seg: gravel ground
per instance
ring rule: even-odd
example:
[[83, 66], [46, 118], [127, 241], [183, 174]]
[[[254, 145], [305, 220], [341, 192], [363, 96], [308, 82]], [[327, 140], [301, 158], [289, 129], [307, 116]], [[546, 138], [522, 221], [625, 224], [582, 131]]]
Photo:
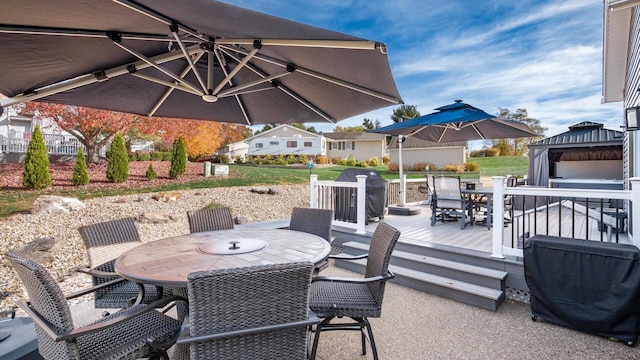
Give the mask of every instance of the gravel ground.
[[[234, 216], [248, 216], [255, 222], [288, 218], [292, 208], [296, 206], [306, 207], [310, 204], [308, 185], [269, 186], [276, 194], [259, 194], [250, 191], [253, 187], [228, 187], [180, 191], [181, 197], [175, 202], [162, 202], [152, 199], [153, 193], [134, 195], [98, 198], [85, 200], [86, 209], [77, 212], [49, 214], [18, 214], [5, 219], [0, 219], [0, 250], [3, 254], [7, 250], [17, 248], [27, 243], [40, 238], [52, 238], [57, 241], [50, 251], [53, 256], [53, 260], [44, 264], [59, 281], [65, 293], [91, 285], [89, 276], [75, 273], [76, 267], [89, 265], [85, 248], [76, 228], [80, 226], [125, 217], [136, 217], [147, 212], [159, 212], [179, 215], [179, 220], [164, 224], [137, 223], [141, 238], [145, 242], [189, 232], [186, 211], [201, 208], [213, 202], [231, 207]], [[0, 296], [0, 314], [10, 310], [14, 307], [15, 300], [26, 295], [23, 291], [21, 282], [6, 259], [2, 257], [0, 261], [0, 277], [4, 282]]]

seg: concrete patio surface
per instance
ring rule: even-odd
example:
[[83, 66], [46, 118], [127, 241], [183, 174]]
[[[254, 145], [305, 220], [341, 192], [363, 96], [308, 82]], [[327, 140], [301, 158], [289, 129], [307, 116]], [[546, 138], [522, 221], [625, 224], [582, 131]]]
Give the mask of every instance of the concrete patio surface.
[[[622, 343], [564, 328], [542, 320], [531, 321], [529, 304], [508, 301], [501, 305], [497, 312], [492, 312], [391, 283], [387, 284], [381, 318], [371, 319], [380, 359], [396, 360], [417, 359], [584, 359], [640, 359], [640, 345], [632, 348]], [[354, 331], [334, 331], [321, 334], [318, 356], [318, 360], [337, 360], [374, 359], [368, 346], [366, 357], [360, 354], [360, 334]], [[88, 301], [73, 306], [78, 322], [87, 321], [89, 317], [101, 316], [93, 308], [93, 302]], [[362, 275], [332, 266], [322, 272], [322, 276], [360, 277]]]

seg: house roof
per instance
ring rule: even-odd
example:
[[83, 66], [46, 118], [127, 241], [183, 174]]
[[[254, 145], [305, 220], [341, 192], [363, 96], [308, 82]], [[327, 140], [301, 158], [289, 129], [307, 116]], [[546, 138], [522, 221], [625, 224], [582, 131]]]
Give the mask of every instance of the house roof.
[[379, 141], [385, 139], [385, 134], [372, 133], [366, 132], [332, 132], [328, 133], [323, 133], [323, 136], [331, 140], [343, 141], [347, 140], [352, 141], [358, 140], [359, 141], [365, 141], [369, 140], [370, 141], [375, 140]]
[[[453, 147], [464, 147], [467, 145], [466, 142], [452, 142], [440, 143], [428, 141], [412, 137], [407, 137], [403, 145], [403, 149], [418, 148], [430, 148]], [[388, 149], [397, 149], [398, 145], [397, 141], [398, 137], [394, 136], [389, 144]]]
[[321, 137], [322, 135], [304, 130], [293, 126], [290, 124], [284, 124], [275, 127], [266, 131], [260, 133], [251, 137], [244, 139], [245, 142], [249, 142], [251, 140], [256, 139], [254, 138], [264, 137], [270, 133], [278, 130], [285, 127], [299, 133], [313, 137]]
[[573, 146], [581, 144], [586, 144], [590, 146], [599, 145], [622, 145], [623, 141], [623, 132], [604, 128], [603, 125], [604, 124], [586, 121], [570, 126], [569, 131], [547, 138], [541, 140], [531, 144], [530, 146], [536, 146], [561, 145]]
[[602, 85], [603, 102], [611, 102], [622, 101], [624, 97], [625, 82], [627, 77], [627, 62], [631, 32], [631, 21], [632, 11], [634, 7], [640, 5], [640, 0], [604, 0], [604, 25], [603, 48], [603, 87]]

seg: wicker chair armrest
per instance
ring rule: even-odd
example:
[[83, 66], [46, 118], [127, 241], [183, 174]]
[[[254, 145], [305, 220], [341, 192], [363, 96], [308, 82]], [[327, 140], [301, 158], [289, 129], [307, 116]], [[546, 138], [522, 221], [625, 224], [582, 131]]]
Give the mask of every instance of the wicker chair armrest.
[[122, 282], [127, 281], [126, 279], [122, 278], [118, 278], [113, 280], [81, 290], [72, 293], [65, 296], [66, 300], [71, 299], [79, 297], [96, 291], [102, 288], [106, 287]]
[[94, 269], [87, 267], [82, 267], [75, 270], [78, 272], [86, 274], [97, 277], [99, 277], [110, 278], [108, 277], [118, 278], [120, 277], [117, 273], [113, 272], [102, 271]]
[[77, 338], [86, 335], [102, 331], [122, 322], [126, 321], [151, 311], [156, 311], [156, 308], [163, 307], [174, 301], [184, 301], [184, 298], [177, 296], [171, 296], [153, 302], [147, 305], [139, 307], [121, 316], [102, 322], [74, 329], [70, 331], [61, 332], [55, 329], [36, 311], [29, 306], [29, 303], [22, 300], [17, 301], [18, 306], [39, 326], [45, 331], [45, 333], [55, 341], [60, 341]]
[[319, 276], [312, 278], [312, 283], [320, 281], [329, 282], [336, 282], [347, 283], [362, 284], [383, 281], [394, 279], [395, 275], [389, 270], [388, 273], [384, 275], [381, 275], [373, 277], [358, 279], [360, 278], [351, 278], [335, 277], [331, 277]]
[[187, 317], [183, 323], [181, 329], [177, 344], [183, 344], [198, 343], [207, 341], [224, 339], [255, 334], [292, 328], [296, 328], [305, 326], [309, 326], [320, 323], [321, 319], [319, 319], [313, 311], [309, 310], [307, 319], [303, 320], [271, 325], [224, 332], [212, 334], [196, 336], [191, 336], [190, 333], [189, 318]]
[[334, 259], [347, 260], [354, 260], [363, 259], [368, 257], [368, 253], [360, 255], [354, 255], [346, 254], [342, 253], [342, 254], [329, 255], [328, 258]]

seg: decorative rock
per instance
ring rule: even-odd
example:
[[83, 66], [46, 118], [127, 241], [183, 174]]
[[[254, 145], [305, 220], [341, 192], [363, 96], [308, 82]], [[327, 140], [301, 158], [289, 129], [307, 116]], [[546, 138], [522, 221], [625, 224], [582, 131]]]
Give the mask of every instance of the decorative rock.
[[48, 251], [56, 244], [56, 240], [53, 238], [46, 237], [40, 238], [25, 244], [16, 249], [17, 252], [29, 258], [38, 263], [43, 264], [47, 263], [53, 259], [53, 255]]
[[41, 195], [33, 202], [31, 209], [32, 214], [66, 213], [73, 211], [77, 211], [85, 209], [86, 205], [76, 198], [65, 197], [50, 195]]
[[155, 195], [154, 194], [152, 198], [157, 201], [170, 202], [174, 202], [178, 200], [181, 196], [181, 193], [177, 192], [168, 192], [164, 193], [160, 193]]
[[267, 187], [261, 186], [257, 186], [259, 187], [255, 187], [251, 188], [250, 192], [261, 194], [266, 194], [273, 195], [277, 193], [272, 189]]
[[252, 218], [248, 216], [244, 216], [240, 215], [241, 216], [236, 216], [234, 220], [235, 224], [249, 224], [254, 222], [253, 218]]
[[137, 221], [141, 223], [146, 223], [161, 224], [180, 220], [181, 216], [176, 214], [172, 214], [155, 212], [148, 212], [138, 216]]

